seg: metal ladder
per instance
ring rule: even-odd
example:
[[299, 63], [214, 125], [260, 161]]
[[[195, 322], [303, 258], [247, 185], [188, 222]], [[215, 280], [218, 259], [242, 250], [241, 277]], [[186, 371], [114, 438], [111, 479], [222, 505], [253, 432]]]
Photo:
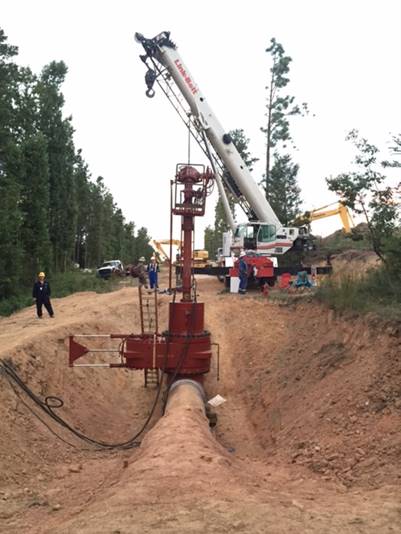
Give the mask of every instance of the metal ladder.
[[[158, 334], [158, 307], [157, 290], [147, 290], [140, 284], [138, 288], [140, 313], [141, 329], [142, 334], [154, 336], [154, 350], [156, 350], [156, 338]], [[158, 387], [159, 383], [159, 369], [155, 367], [152, 369], [144, 369], [144, 386], [146, 387], [151, 386]], [[154, 366], [155, 364], [155, 360], [156, 352], [154, 352]]]

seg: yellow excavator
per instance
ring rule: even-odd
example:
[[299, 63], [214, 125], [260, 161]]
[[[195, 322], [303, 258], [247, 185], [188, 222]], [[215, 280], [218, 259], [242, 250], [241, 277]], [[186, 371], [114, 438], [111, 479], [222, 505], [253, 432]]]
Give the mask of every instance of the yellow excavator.
[[[170, 261], [169, 255], [169, 251], [167, 252], [163, 245], [173, 246], [177, 248], [177, 253], [180, 254], [181, 241], [176, 239], [168, 240], [170, 239], [157, 240], [153, 239], [149, 242], [155, 252], [155, 253], [159, 255], [161, 261]], [[204, 250], [195, 249], [193, 252], [193, 265], [197, 267], [205, 267], [210, 264], [209, 260], [208, 251]], [[173, 261], [174, 264], [174, 258]]]
[[[354, 223], [350, 213], [346, 205], [341, 202], [331, 204], [306, 212], [296, 220], [304, 224], [309, 224], [313, 221], [332, 216], [339, 215], [342, 223], [344, 233], [347, 235], [352, 235], [352, 228], [354, 227]], [[334, 205], [337, 207], [330, 209], [326, 209]]]
[[176, 247], [178, 247], [178, 252], [179, 252], [181, 244], [180, 240], [173, 239], [171, 240], [167, 239], [159, 240], [152, 239], [150, 242], [151, 247], [154, 249], [155, 253], [159, 255], [161, 261], [170, 261], [169, 254], [169, 250], [167, 253], [163, 245], [167, 245], [170, 246], [170, 244]]

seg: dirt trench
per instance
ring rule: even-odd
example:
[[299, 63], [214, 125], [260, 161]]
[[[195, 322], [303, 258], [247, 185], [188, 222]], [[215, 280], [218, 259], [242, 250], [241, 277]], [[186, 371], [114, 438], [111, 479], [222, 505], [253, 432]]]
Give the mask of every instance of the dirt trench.
[[[19, 401], [1, 376], [0, 465], [0, 533], [48, 533], [239, 532], [263, 533], [314, 532], [401, 532], [401, 333], [394, 324], [381, 329], [363, 320], [346, 321], [311, 303], [279, 305], [255, 294], [244, 297], [222, 293], [218, 281], [199, 277], [200, 298], [206, 302], [207, 325], [221, 349], [221, 378], [216, 381], [216, 361], [205, 385], [209, 398], [219, 392], [228, 401], [217, 409], [218, 423], [213, 431], [198, 412], [185, 419], [160, 418], [160, 408], [139, 449], [120, 452], [92, 451], [64, 432], [60, 435], [78, 448], [74, 448], [59, 440]], [[135, 287], [125, 287], [112, 294], [82, 293], [54, 301], [57, 319], [36, 320], [32, 307], [0, 321], [0, 358], [11, 358], [32, 389], [43, 395], [63, 396], [62, 414], [87, 434], [108, 441], [126, 441], [142, 425], [156, 392], [143, 387], [143, 373], [104, 369], [71, 369], [67, 368], [65, 338], [71, 333], [129, 332], [138, 330], [137, 296]], [[167, 320], [168, 297], [160, 295], [160, 320]]]

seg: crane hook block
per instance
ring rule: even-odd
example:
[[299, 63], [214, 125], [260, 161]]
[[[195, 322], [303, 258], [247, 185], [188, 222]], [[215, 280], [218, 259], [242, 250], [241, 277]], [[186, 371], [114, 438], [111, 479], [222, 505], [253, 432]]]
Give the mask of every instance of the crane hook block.
[[232, 142], [232, 138], [231, 135], [226, 133], [226, 134], [223, 135], [222, 139], [224, 143], [225, 144], [227, 145], [231, 143]]

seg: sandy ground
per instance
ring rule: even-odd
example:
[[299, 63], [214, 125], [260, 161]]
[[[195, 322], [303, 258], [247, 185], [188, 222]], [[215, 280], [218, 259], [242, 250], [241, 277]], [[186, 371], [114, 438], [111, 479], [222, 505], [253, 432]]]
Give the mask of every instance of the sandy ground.
[[[162, 418], [159, 409], [140, 447], [122, 452], [96, 452], [48, 422], [72, 447], [59, 440], [16, 398], [4, 378], [0, 376], [0, 532], [9, 533], [229, 533], [401, 533], [401, 333], [396, 325], [375, 325], [372, 320], [344, 320], [310, 302], [277, 304], [254, 293], [245, 297], [221, 293], [222, 287], [215, 279], [199, 278], [199, 298], [206, 303], [207, 326], [221, 350], [220, 382], [216, 381], [216, 361], [206, 383], [208, 397], [220, 392], [228, 401], [217, 409], [218, 423], [212, 431], [200, 411], [188, 409]], [[66, 403], [59, 413], [90, 436], [109, 441], [124, 441], [130, 438], [145, 420], [156, 390], [143, 388], [143, 373], [104, 369], [69, 369], [65, 338], [72, 333], [125, 333], [139, 330], [136, 288], [129, 286], [110, 294], [81, 293], [53, 301], [57, 319], [36, 320], [33, 307], [0, 320], [0, 358], [11, 358], [30, 387], [41, 395], [59, 395]], [[160, 295], [160, 320], [166, 321], [169, 297]]]

